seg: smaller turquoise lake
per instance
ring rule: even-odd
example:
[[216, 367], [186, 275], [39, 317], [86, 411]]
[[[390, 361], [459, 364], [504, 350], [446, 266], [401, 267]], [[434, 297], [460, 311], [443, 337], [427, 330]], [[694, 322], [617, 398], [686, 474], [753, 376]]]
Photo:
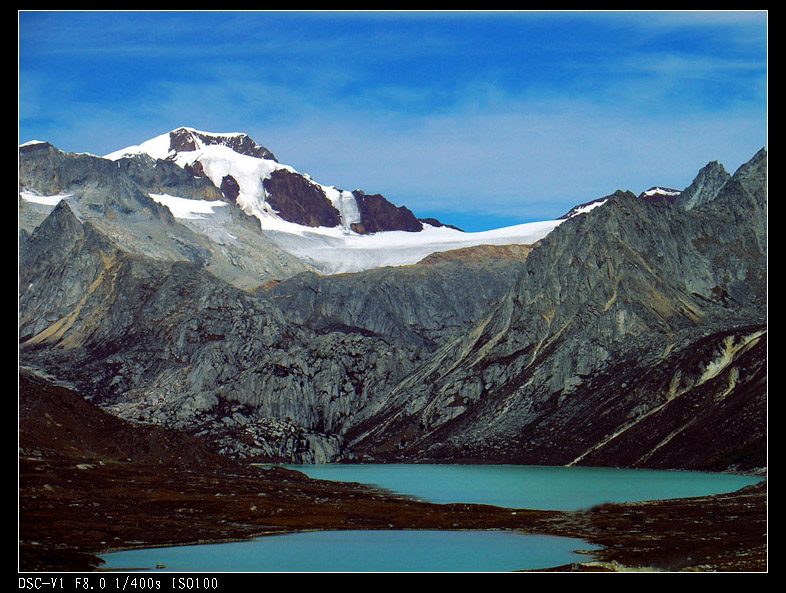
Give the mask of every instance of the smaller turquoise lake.
[[526, 535], [504, 531], [379, 531], [358, 530], [297, 533], [264, 537], [245, 542], [124, 551], [105, 555], [103, 569], [153, 569], [158, 565], [165, 565], [155, 572], [454, 572], [501, 572], [524, 569], [544, 568], [556, 565], [587, 560], [587, 556], [576, 553], [577, 549], [590, 550], [594, 547], [579, 539], [536, 535]]
[[[536, 535], [524, 535], [508, 531], [375, 531], [358, 530], [297, 533], [264, 537], [243, 542], [122, 551], [104, 555], [104, 569], [115, 570], [134, 569], [183, 572], [498, 572], [543, 568], [587, 560], [588, 556], [575, 552], [592, 550], [593, 546], [579, 539]], [[548, 510], [580, 510], [602, 503], [677, 498], [730, 492], [762, 480], [756, 477], [692, 472], [597, 468], [499, 465], [329, 464], [325, 465], [287, 465], [314, 478], [365, 483], [423, 500], [438, 503], [462, 502], [490, 504], [503, 507]]]

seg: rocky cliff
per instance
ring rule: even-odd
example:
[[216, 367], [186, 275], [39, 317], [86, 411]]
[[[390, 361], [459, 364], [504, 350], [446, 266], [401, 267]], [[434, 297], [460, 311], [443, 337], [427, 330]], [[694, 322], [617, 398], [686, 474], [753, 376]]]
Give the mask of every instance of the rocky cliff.
[[702, 168], [689, 186], [679, 195], [675, 201], [679, 206], [685, 209], [690, 209], [697, 205], [712, 201], [720, 190], [730, 178], [723, 165], [716, 161], [712, 161]]

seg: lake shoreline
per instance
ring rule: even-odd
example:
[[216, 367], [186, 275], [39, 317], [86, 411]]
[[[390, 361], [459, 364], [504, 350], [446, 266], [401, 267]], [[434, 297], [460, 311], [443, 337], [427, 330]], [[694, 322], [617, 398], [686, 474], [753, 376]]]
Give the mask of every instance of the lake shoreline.
[[[576, 537], [598, 547], [584, 562], [538, 570], [551, 572], [615, 570], [641, 570], [766, 571], [766, 480], [733, 493], [686, 499], [601, 505], [587, 511], [544, 511], [502, 508], [475, 504], [431, 504], [356, 484], [311, 479], [297, 472], [280, 468], [232, 475], [162, 475], [154, 468], [124, 467], [120, 474], [110, 475], [119, 468], [110, 468], [105, 476], [91, 476], [88, 495], [71, 476], [70, 493], [46, 514], [59, 528], [48, 531], [51, 541], [47, 552], [29, 542], [20, 542], [23, 560], [22, 570], [102, 572], [100, 555], [119, 550], [240, 541], [277, 534], [340, 529], [471, 529], [517, 530], [523, 533]], [[104, 528], [92, 533], [87, 530], [84, 503], [74, 507], [74, 501], [87, 496], [91, 497], [91, 505], [102, 510]], [[117, 485], [114, 480], [122, 480], [124, 498], [111, 500]], [[187, 486], [174, 494], [174, 483]], [[724, 541], [717, 540], [720, 533], [727, 534]], [[104, 540], [110, 532], [115, 542]], [[158, 487], [148, 489], [154, 478]]]

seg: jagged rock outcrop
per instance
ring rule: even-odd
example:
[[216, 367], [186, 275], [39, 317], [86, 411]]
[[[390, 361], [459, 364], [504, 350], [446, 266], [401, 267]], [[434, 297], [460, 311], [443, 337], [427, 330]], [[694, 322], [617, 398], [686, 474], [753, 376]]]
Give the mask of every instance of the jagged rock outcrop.
[[222, 179], [220, 186], [222, 194], [229, 200], [234, 203], [236, 203], [240, 192], [240, 187], [235, 178], [231, 175], [227, 174]]
[[169, 150], [174, 153], [179, 152], [187, 152], [197, 150], [200, 143], [206, 145], [223, 145], [240, 154], [257, 158], [272, 160], [277, 162], [275, 155], [269, 150], [263, 146], [259, 145], [246, 134], [207, 134], [190, 128], [182, 127], [169, 132]]
[[677, 205], [687, 210], [695, 206], [712, 201], [720, 190], [730, 178], [730, 174], [725, 169], [718, 161], [712, 161], [702, 168], [692, 182], [680, 195], [676, 201]]

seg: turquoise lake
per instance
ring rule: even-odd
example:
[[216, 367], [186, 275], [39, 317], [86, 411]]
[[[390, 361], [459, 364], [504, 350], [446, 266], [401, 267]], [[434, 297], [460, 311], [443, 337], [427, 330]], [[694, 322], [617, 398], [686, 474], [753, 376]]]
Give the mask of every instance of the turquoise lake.
[[464, 502], [489, 504], [502, 507], [544, 510], [580, 510], [607, 502], [626, 502], [687, 497], [734, 491], [747, 485], [758, 483], [762, 478], [741, 475], [692, 472], [582, 467], [500, 465], [388, 464], [317, 464], [284, 466], [300, 471], [313, 478], [365, 483], [434, 503]]
[[[525, 535], [503, 531], [377, 531], [359, 530], [314, 532], [268, 536], [245, 542], [124, 551], [105, 555], [103, 569], [154, 569], [158, 572], [399, 572], [502, 572], [522, 569], [541, 568], [587, 560], [587, 555], [577, 554], [575, 550], [590, 550], [594, 547], [579, 539], [536, 535]], [[157, 564], [166, 567], [156, 569]]]
[[[585, 560], [587, 556], [575, 552], [591, 550], [592, 546], [582, 540], [502, 531], [367, 531], [359, 530], [298, 533], [264, 537], [244, 542], [123, 551], [104, 555], [104, 569], [153, 569], [157, 571], [204, 572], [497, 572], [548, 567]], [[326, 465], [287, 465], [314, 478], [365, 483], [431, 502], [441, 503], [454, 502], [481, 503], [505, 507], [553, 510], [577, 510], [601, 503], [676, 498], [727, 492], [758, 482], [760, 478], [725, 474], [600, 468], [497, 465], [425, 465], [330, 464]]]

